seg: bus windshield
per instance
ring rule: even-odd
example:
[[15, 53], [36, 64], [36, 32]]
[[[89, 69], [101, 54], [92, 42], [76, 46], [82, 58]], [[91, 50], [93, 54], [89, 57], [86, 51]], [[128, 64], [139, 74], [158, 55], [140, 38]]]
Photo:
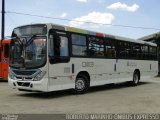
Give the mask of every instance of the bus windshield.
[[25, 37], [17, 38], [13, 38], [11, 42], [11, 55], [10, 66], [16, 68], [35, 68], [40, 67], [44, 65], [46, 61], [46, 37], [44, 36], [34, 36], [30, 37]]

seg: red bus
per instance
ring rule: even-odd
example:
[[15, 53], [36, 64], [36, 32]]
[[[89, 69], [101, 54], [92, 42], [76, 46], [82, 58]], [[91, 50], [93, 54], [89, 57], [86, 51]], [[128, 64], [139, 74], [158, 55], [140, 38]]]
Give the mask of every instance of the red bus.
[[8, 72], [9, 62], [9, 58], [10, 54], [9, 56], [10, 51], [9, 53], [10, 49], [10, 46], [9, 48], [11, 40], [3, 40], [0, 45], [0, 80], [7, 80], [8, 78]]

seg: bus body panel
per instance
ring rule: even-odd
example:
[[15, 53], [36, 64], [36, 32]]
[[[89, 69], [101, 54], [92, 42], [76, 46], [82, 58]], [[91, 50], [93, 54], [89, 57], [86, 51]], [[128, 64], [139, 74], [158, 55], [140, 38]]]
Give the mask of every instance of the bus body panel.
[[49, 64], [49, 89], [50, 91], [55, 90], [60, 90], [69, 88], [73, 88], [73, 85], [74, 81], [72, 77], [72, 72], [71, 74], [72, 65], [70, 61], [69, 63], [53, 64]]
[[[112, 83], [119, 83], [123, 82], [132, 81], [133, 79], [133, 75], [135, 70], [138, 69], [140, 72], [141, 76], [141, 80], [146, 80], [157, 75], [158, 71], [157, 63], [159, 62], [154, 61], [150, 62], [152, 61], [132, 60], [118, 60], [118, 61], [115, 59], [101, 59], [81, 58], [71, 58], [71, 61], [68, 63], [59, 64], [49, 65], [49, 91], [60, 90], [74, 88], [75, 86], [75, 80], [77, 76], [80, 72], [88, 72], [90, 76], [90, 86], [94, 86], [107, 84]], [[86, 66], [84, 65], [90, 62], [92, 64], [93, 62], [93, 66]], [[75, 68], [74, 67], [75, 72], [73, 74], [72, 71], [72, 67], [73, 63]], [[117, 69], [118, 70], [114, 71], [114, 67], [115, 63], [117, 65]], [[68, 72], [69, 73], [65, 73], [67, 68]], [[151, 69], [150, 67], [150, 63], [152, 67]]]
[[[77, 76], [80, 72], [88, 72], [90, 76], [90, 86], [94, 86], [107, 84], [112, 83], [119, 83], [123, 82], [132, 81], [133, 79], [133, 74], [136, 69], [140, 69], [141, 79], [142, 80], [146, 79], [145, 80], [149, 79], [149, 78], [157, 75], [158, 71], [157, 61], [153, 61], [131, 60], [120, 60], [116, 63], [117, 59], [101, 59], [81, 58], [71, 58], [70, 62], [68, 63], [54, 64], [48, 64], [49, 68], [48, 72], [45, 77], [40, 81], [22, 81], [9, 79], [9, 84], [12, 88], [16, 88], [21, 89], [33, 91], [45, 91], [43, 92], [70, 89], [74, 89], [75, 85], [75, 81]], [[24, 82], [22, 83], [28, 82], [33, 85], [32, 89], [31, 87], [18, 86], [17, 82]], [[87, 62], [92, 62], [94, 63], [90, 66], [85, 66], [86, 63], [88, 65]], [[117, 65], [117, 69], [115, 72], [114, 69], [115, 62]], [[13, 86], [15, 82], [16, 86]], [[151, 67], [150, 69], [150, 65], [151, 63]], [[72, 69], [74, 69], [73, 73]], [[74, 68], [73, 67], [72, 65], [74, 65]]]

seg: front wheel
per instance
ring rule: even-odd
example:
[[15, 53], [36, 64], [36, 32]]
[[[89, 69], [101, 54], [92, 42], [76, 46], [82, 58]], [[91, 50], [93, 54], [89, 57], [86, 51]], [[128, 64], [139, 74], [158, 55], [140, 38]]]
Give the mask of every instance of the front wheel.
[[84, 75], [80, 75], [76, 78], [75, 85], [75, 92], [79, 94], [83, 94], [84, 93], [88, 90], [89, 86], [89, 82], [88, 78]]

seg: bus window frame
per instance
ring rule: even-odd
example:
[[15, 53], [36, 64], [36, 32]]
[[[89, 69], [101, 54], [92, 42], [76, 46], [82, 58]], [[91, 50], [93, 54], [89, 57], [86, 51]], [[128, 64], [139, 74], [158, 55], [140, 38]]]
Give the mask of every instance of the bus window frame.
[[[50, 64], [66, 63], [68, 63], [70, 60], [70, 37], [68, 32], [63, 30], [51, 29], [50, 28], [48, 36], [53, 35], [53, 39], [52, 37], [53, 43], [52, 41], [53, 45], [52, 48], [53, 48], [54, 55], [52, 56], [48, 55]], [[55, 50], [54, 46], [55, 48], [54, 43], [54, 35], [57, 34], [63, 37], [66, 37], [68, 40], [68, 56], [61, 56], [59, 55], [60, 56], [55, 56], [55, 51], [54, 50]], [[65, 33], [66, 34], [58, 34], [60, 33]], [[51, 50], [51, 49], [49, 46], [48, 48]], [[49, 41], [51, 41], [50, 37], [49, 40]], [[55, 33], [58, 32], [59, 32], [59, 33]], [[50, 43], [52, 42], [50, 42], [48, 42]]]

